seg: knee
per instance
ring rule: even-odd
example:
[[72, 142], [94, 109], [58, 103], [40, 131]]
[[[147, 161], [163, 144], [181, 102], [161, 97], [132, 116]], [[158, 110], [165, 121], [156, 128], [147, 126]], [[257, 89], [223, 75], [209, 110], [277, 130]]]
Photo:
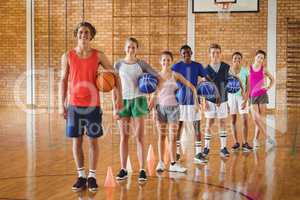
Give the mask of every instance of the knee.
[[137, 135], [136, 138], [136, 142], [139, 143], [143, 143], [144, 139], [144, 137], [141, 133], [140, 135]]
[[122, 135], [121, 133], [120, 142], [128, 142], [129, 138], [129, 135], [124, 133]]
[[97, 148], [98, 146], [98, 139], [90, 139], [90, 140], [89, 144], [90, 148]]

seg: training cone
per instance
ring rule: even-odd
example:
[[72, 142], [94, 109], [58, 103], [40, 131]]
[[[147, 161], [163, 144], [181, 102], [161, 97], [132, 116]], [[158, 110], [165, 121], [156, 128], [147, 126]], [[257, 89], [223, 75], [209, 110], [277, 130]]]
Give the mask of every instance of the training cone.
[[109, 166], [107, 171], [107, 175], [105, 180], [104, 187], [115, 187], [116, 185], [116, 183], [112, 172], [112, 168]]
[[132, 173], [133, 169], [132, 171], [132, 166], [130, 161], [130, 157], [128, 155], [127, 159], [127, 163], [126, 168], [128, 173]]
[[155, 157], [153, 148], [151, 144], [149, 146], [147, 157], [147, 162], [149, 163], [152, 162], [150, 163], [155, 163]]
[[165, 166], [166, 165], [169, 163], [170, 159], [169, 153], [170, 155], [169, 148], [169, 142], [167, 137], [166, 136], [165, 142], [165, 146], [164, 159]]

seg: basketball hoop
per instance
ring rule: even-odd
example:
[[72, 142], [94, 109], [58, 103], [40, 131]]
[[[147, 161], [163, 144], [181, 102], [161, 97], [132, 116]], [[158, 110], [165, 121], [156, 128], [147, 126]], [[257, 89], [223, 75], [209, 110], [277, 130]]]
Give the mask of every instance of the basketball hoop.
[[236, 4], [236, 1], [225, 0], [223, 1], [219, 0], [215, 0], [215, 3], [218, 8], [217, 10], [218, 12], [218, 17], [219, 19], [223, 19], [228, 20], [230, 18], [231, 10], [232, 7], [235, 2]]

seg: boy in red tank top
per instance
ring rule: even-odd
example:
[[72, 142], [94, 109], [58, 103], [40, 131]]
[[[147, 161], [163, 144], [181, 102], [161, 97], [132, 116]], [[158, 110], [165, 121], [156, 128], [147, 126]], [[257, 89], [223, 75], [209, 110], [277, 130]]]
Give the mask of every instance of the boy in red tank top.
[[[105, 69], [113, 70], [112, 66], [108, 60], [104, 53], [90, 47], [90, 41], [95, 37], [96, 31], [93, 25], [87, 22], [80, 22], [74, 31], [74, 35], [77, 39], [77, 46], [73, 49], [65, 53], [62, 57], [62, 73], [60, 87], [60, 112], [67, 121], [66, 133], [68, 137], [72, 138], [73, 142], [73, 154], [78, 173], [78, 178], [75, 184], [73, 185], [72, 190], [79, 191], [86, 188], [86, 184], [90, 192], [97, 191], [98, 187], [96, 180], [96, 170], [99, 152], [98, 145], [98, 138], [103, 135], [102, 123], [102, 111], [100, 107], [100, 101], [99, 92], [96, 87], [97, 72], [100, 63]], [[84, 156], [82, 147], [83, 141], [83, 134], [85, 131], [88, 136], [89, 148], [89, 159], [90, 169], [87, 177], [85, 174], [84, 163]], [[116, 89], [115, 109], [118, 110], [122, 108], [122, 100], [119, 77], [115, 73], [116, 81]]]

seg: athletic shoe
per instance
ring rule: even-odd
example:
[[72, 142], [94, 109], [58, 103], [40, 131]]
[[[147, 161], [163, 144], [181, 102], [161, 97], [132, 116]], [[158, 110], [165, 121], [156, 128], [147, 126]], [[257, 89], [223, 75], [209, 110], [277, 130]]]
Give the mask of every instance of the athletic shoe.
[[176, 161], [180, 161], [180, 157], [181, 155], [177, 153], [176, 154]]
[[247, 142], [243, 144], [242, 147], [243, 152], [249, 152], [253, 150], [253, 149]]
[[230, 153], [228, 151], [226, 147], [225, 146], [222, 150], [221, 148], [220, 155], [222, 157], [229, 157]]
[[121, 169], [119, 173], [117, 174], [116, 179], [120, 181], [120, 180], [124, 180], [128, 178], [128, 173], [125, 169]]
[[140, 171], [138, 179], [140, 181], [147, 181], [147, 177], [146, 173], [144, 169], [140, 170]]
[[239, 150], [240, 148], [240, 144], [238, 142], [234, 144], [231, 149], [233, 153], [234, 152], [240, 151]]
[[87, 179], [83, 177], [78, 177], [77, 181], [76, 182], [72, 187], [72, 189], [74, 192], [78, 192], [83, 190], [87, 187], [86, 186]]
[[209, 153], [209, 149], [205, 147], [203, 151], [203, 154], [206, 158], [207, 157]]
[[88, 186], [88, 190], [91, 192], [96, 192], [98, 190], [98, 186], [95, 178], [93, 177], [89, 177], [87, 180]]
[[201, 164], [203, 163], [207, 163], [208, 161], [206, 157], [200, 152], [201, 153], [196, 154], [194, 158], [194, 163]]
[[260, 145], [259, 140], [255, 139], [253, 141], [253, 148], [255, 149], [259, 149], [260, 147]]
[[187, 170], [187, 168], [182, 167], [180, 164], [176, 163], [174, 165], [170, 164], [169, 169], [170, 172], [176, 172], [185, 173]]
[[159, 161], [157, 166], [156, 169], [157, 172], [163, 172], [165, 170], [165, 166], [163, 161]]
[[271, 146], [276, 146], [276, 144], [275, 140], [270, 137], [268, 137], [267, 140], [267, 144]]

